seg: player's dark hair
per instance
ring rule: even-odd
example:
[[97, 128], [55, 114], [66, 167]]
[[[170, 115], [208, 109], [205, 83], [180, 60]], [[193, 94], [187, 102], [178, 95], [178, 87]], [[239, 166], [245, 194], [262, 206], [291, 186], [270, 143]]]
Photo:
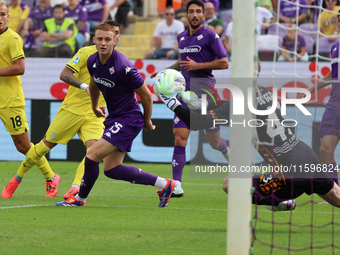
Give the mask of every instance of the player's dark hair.
[[109, 24], [111, 26], [116, 27], [120, 27], [120, 25], [117, 21], [111, 20], [107, 20], [103, 23]]
[[110, 25], [106, 23], [103, 23], [99, 24], [97, 27], [96, 25], [95, 31], [99, 30], [108, 31], [113, 31], [111, 32], [115, 33], [113, 26]]
[[63, 6], [60, 4], [55, 5], [52, 9], [52, 13], [53, 13], [55, 9], [62, 9], [64, 11], [65, 10]]
[[204, 3], [200, 0], [190, 0], [187, 5], [187, 15], [188, 13], [188, 12], [190, 5], [195, 4], [202, 8], [203, 13], [205, 12], [204, 7]]

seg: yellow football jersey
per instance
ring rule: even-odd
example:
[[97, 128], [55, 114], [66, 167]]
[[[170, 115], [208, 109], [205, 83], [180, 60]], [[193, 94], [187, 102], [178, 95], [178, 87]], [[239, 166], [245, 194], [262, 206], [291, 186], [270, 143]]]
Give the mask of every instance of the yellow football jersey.
[[7, 24], [9, 28], [10, 28], [14, 31], [16, 31], [21, 21], [27, 19], [28, 15], [29, 15], [30, 11], [29, 7], [27, 5], [20, 2], [19, 3], [15, 8], [11, 5], [9, 7], [9, 12], [10, 18]]
[[[5, 31], [0, 34], [0, 68], [4, 68], [13, 65], [13, 61], [17, 60], [24, 57], [23, 45], [23, 41], [21, 37], [15, 32], [8, 27]], [[15, 76], [0, 76], [0, 108], [4, 108], [21, 106], [25, 106], [25, 100], [21, 80], [21, 75]]]
[[[91, 103], [91, 99], [88, 95], [85, 90], [77, 88], [73, 86], [69, 86], [67, 94], [62, 104], [61, 108], [65, 109], [78, 115], [84, 116], [90, 114], [94, 115]], [[81, 48], [74, 56], [65, 66], [74, 71], [74, 75], [80, 82], [84, 83], [89, 84], [90, 80], [90, 75], [87, 68], [87, 61], [88, 57], [97, 52], [96, 46], [95, 45], [89, 46]], [[99, 101], [99, 106], [106, 106], [105, 100], [101, 94]]]

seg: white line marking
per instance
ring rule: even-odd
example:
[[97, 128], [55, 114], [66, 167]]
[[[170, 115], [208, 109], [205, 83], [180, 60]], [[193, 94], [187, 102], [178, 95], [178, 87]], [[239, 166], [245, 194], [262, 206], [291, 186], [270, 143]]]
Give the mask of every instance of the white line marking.
[[48, 206], [46, 205], [19, 205], [17, 206], [4, 206], [0, 207], [0, 209], [11, 209], [24, 208], [35, 207]]

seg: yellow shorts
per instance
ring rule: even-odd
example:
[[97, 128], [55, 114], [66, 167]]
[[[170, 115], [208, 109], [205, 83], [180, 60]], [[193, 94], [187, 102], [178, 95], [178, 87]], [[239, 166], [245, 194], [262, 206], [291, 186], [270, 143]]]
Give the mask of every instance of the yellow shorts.
[[20, 106], [22, 107], [1, 108], [0, 111], [0, 118], [2, 121], [7, 131], [12, 135], [19, 135], [25, 133], [26, 129], [27, 131], [29, 130], [28, 125], [27, 118], [26, 120], [25, 106]]
[[69, 111], [63, 109], [59, 109], [59, 110], [49, 127], [47, 131], [45, 136], [47, 141], [52, 143], [63, 144], [67, 143], [77, 134], [84, 144], [85, 146], [85, 142], [93, 139], [98, 140], [102, 137], [104, 129], [104, 123], [103, 125], [104, 117], [99, 118], [94, 116], [80, 116], [73, 113]]

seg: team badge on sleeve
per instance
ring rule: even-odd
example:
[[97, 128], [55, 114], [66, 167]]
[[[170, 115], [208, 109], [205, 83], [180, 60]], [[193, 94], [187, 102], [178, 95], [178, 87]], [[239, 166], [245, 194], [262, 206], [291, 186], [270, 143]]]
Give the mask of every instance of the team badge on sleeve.
[[72, 62], [73, 64], [77, 64], [79, 61], [80, 57], [78, 55]]

